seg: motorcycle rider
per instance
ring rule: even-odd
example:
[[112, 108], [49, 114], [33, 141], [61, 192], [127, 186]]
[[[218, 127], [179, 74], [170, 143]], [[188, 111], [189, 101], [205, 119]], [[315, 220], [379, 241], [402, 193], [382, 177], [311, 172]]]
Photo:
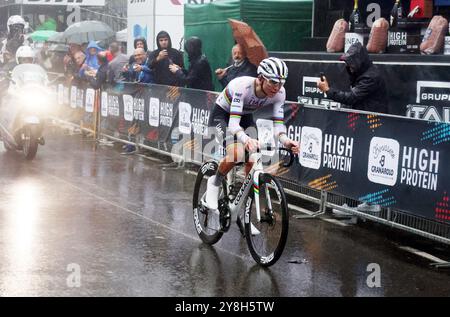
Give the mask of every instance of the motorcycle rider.
[[[2, 130], [7, 132], [6, 135], [11, 135], [14, 141], [9, 137], [9, 142], [4, 140], [5, 148], [23, 150], [27, 159], [31, 160], [35, 157], [38, 145], [44, 145], [45, 141], [42, 135], [47, 114], [52, 109], [48, 108], [50, 92], [47, 88], [48, 83], [48, 78], [47, 73], [43, 67], [35, 63], [35, 52], [30, 46], [22, 46], [17, 49], [16, 58], [17, 65], [8, 76], [9, 86], [6, 93], [3, 97], [0, 109], [0, 123]], [[28, 137], [23, 137], [27, 133]]]
[[20, 15], [14, 15], [8, 18], [7, 25], [7, 29], [8, 31], [7, 38], [3, 40], [2, 45], [0, 57], [0, 62], [3, 64], [7, 62], [4, 55], [7, 51], [10, 55], [14, 56], [18, 48], [23, 45], [27, 44], [25, 40], [24, 33], [26, 22]]
[[16, 59], [17, 65], [22, 64], [27, 64], [25, 63], [33, 64], [35, 60], [35, 54], [33, 50], [30, 46], [22, 46], [20, 47], [19, 47], [16, 53]]

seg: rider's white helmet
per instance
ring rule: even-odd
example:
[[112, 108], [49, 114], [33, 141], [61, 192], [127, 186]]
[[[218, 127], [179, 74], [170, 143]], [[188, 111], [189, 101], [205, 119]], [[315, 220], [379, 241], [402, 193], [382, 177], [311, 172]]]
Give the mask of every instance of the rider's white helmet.
[[284, 61], [277, 58], [271, 57], [265, 59], [261, 61], [257, 70], [258, 75], [261, 75], [266, 78], [278, 82], [283, 81], [283, 82], [287, 79], [288, 75], [288, 68]]
[[9, 18], [7, 22], [7, 28], [9, 33], [10, 31], [10, 26], [17, 24], [19, 24], [23, 25], [24, 28], [26, 24], [24, 19], [20, 16], [18, 15], [14, 15], [10, 17]]
[[33, 61], [34, 63], [35, 55], [35, 54], [33, 50], [30, 46], [22, 46], [18, 48], [16, 54], [16, 60], [17, 64], [21, 64], [22, 63], [22, 59], [27, 58], [31, 58]]

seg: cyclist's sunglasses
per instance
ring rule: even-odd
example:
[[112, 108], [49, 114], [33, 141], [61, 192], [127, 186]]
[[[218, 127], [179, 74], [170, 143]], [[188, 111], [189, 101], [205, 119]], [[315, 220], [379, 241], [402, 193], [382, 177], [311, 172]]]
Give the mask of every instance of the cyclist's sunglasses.
[[284, 79], [280, 79], [268, 78], [263, 76], [269, 83], [270, 85], [275, 86], [280, 86], [280, 87], [284, 85], [286, 80]]

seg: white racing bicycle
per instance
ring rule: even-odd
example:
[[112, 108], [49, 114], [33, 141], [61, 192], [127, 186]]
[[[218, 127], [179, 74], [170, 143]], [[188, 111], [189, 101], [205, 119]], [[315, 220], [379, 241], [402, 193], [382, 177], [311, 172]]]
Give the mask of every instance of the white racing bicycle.
[[[216, 174], [218, 167], [218, 161], [208, 161], [202, 165], [197, 175], [193, 197], [193, 215], [196, 231], [203, 242], [210, 245], [216, 244], [230, 227], [232, 222], [232, 214], [236, 217], [241, 233], [245, 236], [251, 255], [258, 264], [267, 267], [273, 265], [280, 258], [285, 246], [288, 233], [289, 219], [288, 206], [284, 190], [278, 179], [272, 175], [264, 172], [261, 152], [250, 154], [250, 160], [255, 162], [251, 170], [241, 185], [236, 180], [236, 167], [228, 173], [227, 179], [223, 181], [219, 196], [219, 210], [211, 210], [203, 206], [202, 199], [206, 192], [207, 179]], [[292, 165], [295, 155], [288, 149], [279, 149], [282, 166], [288, 167]], [[243, 229], [239, 213], [245, 204]]]

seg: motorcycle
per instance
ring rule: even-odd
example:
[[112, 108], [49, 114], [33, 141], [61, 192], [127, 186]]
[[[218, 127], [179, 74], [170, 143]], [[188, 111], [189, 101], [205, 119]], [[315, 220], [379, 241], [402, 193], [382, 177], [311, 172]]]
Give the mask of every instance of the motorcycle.
[[46, 71], [40, 66], [35, 64], [20, 64], [15, 67], [10, 74], [3, 74], [4, 78], [9, 81], [9, 86], [6, 94], [2, 97], [2, 101], [0, 107], [0, 136], [7, 151], [23, 151], [24, 155], [27, 160], [33, 160], [37, 154], [38, 146], [46, 144], [43, 134], [45, 122], [49, 115], [52, 104], [52, 95], [51, 91], [48, 87], [49, 82]]

